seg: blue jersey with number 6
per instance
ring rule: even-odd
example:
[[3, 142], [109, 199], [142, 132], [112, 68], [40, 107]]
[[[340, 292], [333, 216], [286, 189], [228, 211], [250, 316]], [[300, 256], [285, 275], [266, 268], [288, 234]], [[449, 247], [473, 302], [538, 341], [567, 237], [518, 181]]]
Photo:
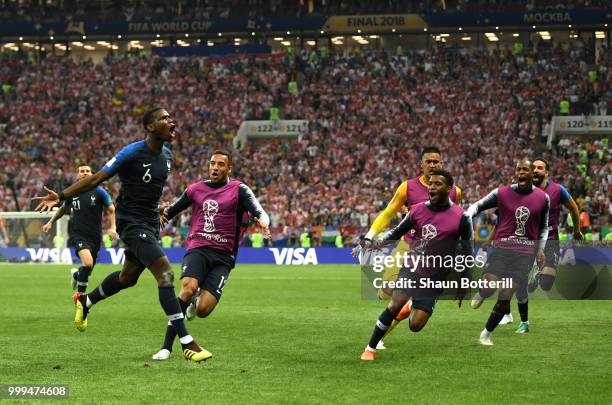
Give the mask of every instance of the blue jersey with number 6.
[[101, 169], [111, 177], [118, 173], [121, 184], [120, 194], [117, 200], [116, 209], [117, 226], [119, 231], [131, 223], [145, 223], [155, 228], [159, 227], [159, 213], [158, 206], [162, 191], [172, 166], [173, 157], [171, 151], [164, 145], [159, 156], [151, 150], [144, 140], [127, 145]]

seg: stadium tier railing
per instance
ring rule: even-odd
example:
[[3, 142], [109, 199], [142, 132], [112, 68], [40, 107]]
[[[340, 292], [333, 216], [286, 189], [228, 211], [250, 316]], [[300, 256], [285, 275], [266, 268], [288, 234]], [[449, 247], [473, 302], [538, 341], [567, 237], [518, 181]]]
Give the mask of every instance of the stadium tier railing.
[[236, 136], [233, 140], [233, 146], [236, 148], [243, 146], [250, 140], [256, 139], [285, 138], [296, 138], [305, 133], [308, 128], [308, 120], [257, 120], [255, 121], [245, 121], [241, 124]]
[[551, 129], [548, 135], [547, 144], [548, 148], [551, 148], [554, 141], [559, 135], [612, 135], [612, 115], [598, 116], [590, 116], [586, 115], [575, 116], [564, 115], [560, 116], [553, 116], [551, 123]]

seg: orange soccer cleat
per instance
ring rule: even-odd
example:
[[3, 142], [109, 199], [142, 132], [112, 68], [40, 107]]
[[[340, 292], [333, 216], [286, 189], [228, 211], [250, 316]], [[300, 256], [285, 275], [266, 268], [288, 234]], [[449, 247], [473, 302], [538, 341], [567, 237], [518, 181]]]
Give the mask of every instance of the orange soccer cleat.
[[361, 360], [368, 361], [374, 361], [376, 357], [376, 351], [369, 350], [367, 347], [362, 354], [361, 356]]

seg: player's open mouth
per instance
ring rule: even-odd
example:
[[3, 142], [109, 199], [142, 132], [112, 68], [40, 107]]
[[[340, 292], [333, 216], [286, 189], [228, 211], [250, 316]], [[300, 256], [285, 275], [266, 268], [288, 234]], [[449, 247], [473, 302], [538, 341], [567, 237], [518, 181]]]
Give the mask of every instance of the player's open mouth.
[[176, 137], [175, 136], [175, 127], [176, 127], [173, 123], [170, 127], [170, 131], [169, 132], [172, 138]]

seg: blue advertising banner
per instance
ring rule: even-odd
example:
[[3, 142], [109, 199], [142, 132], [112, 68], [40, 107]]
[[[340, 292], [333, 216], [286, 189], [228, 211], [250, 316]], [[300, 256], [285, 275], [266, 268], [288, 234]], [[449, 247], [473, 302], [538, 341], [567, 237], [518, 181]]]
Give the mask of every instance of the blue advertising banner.
[[602, 25], [606, 23], [612, 23], [612, 8], [596, 10], [553, 11], [511, 12], [477, 13], [437, 13], [425, 15], [425, 19], [430, 27], [454, 27], [505, 26], [560, 25]]
[[[238, 253], [237, 264], [288, 264], [292, 265], [313, 264], [358, 264], [357, 259], [352, 257], [350, 248], [294, 248], [273, 247], [269, 248], [241, 248]], [[0, 248], [0, 262], [28, 262], [51, 263], [78, 263], [79, 261], [74, 249], [68, 248], [63, 249], [47, 248]], [[124, 248], [119, 248], [100, 249], [98, 257], [98, 264], [121, 264], [124, 259]], [[177, 264], [181, 263], [186, 249], [181, 248], [164, 249], [171, 263]]]
[[246, 32], [255, 31], [259, 32], [280, 31], [315, 31], [320, 29], [328, 18], [321, 16], [307, 16], [305, 17], [274, 17], [234, 18], [228, 19], [220, 18], [204, 20], [150, 21], [67, 21], [51, 23], [4, 23], [0, 25], [0, 36], [36, 36], [47, 37], [53, 35], [57, 36], [108, 35], [131, 35], [144, 34], [148, 35], [163, 34]]
[[361, 16], [323, 16], [317, 15], [297, 17], [216, 18], [204, 20], [138, 21], [63, 21], [44, 23], [7, 22], [0, 25], [0, 37], [39, 37], [46, 40], [51, 36], [58, 38], [66, 36], [75, 38], [85, 35], [102, 35], [115, 36], [120, 34], [125, 36], [183, 34], [272, 32], [293, 31], [302, 31], [317, 32], [321, 30], [333, 32], [353, 32], [359, 29], [367, 31], [420, 30], [424, 27], [452, 27], [521, 26], [530, 27], [534, 25], [601, 25], [612, 22], [612, 8], [585, 10], [544, 10], [524, 12], [445, 13]]
[[[268, 248], [241, 248], [238, 253], [237, 264], [300, 265], [335, 264], [358, 264], [358, 259], [351, 257], [351, 248], [304, 248], [282, 247], [272, 247]], [[0, 262], [25, 263], [29, 262], [48, 263], [79, 263], [74, 249], [34, 248], [0, 248]], [[612, 247], [574, 247], [561, 250], [560, 263], [577, 264], [597, 264], [606, 265], [612, 263]], [[109, 249], [101, 249], [98, 258], [98, 263], [105, 264], [121, 264], [124, 259], [124, 248], [111, 248]], [[185, 252], [185, 248], [164, 249], [171, 263], [177, 264], [181, 263]]]

